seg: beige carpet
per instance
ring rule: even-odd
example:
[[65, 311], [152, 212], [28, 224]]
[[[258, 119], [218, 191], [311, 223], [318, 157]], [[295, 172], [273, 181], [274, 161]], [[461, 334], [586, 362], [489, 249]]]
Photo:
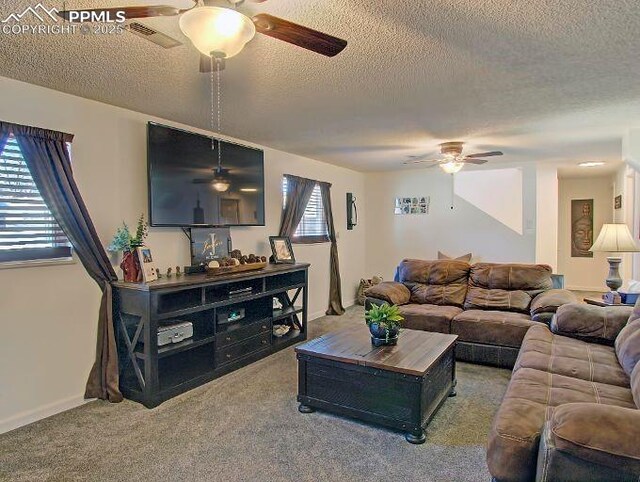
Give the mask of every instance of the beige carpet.
[[[380, 480], [425, 481], [489, 481], [485, 460], [485, 443], [491, 420], [505, 391], [510, 374], [508, 370], [458, 363], [458, 397], [448, 399], [427, 428], [427, 442], [421, 446], [406, 443], [402, 434], [319, 412], [303, 415], [296, 410], [297, 371], [294, 350], [290, 348], [171, 400], [152, 410], [127, 400], [119, 405], [97, 401], [0, 436], [0, 480], [53, 481], [85, 480], [90, 481], [350, 481]], [[309, 334], [313, 337], [345, 324], [363, 322], [362, 308], [351, 308], [344, 317], [327, 317], [311, 322]]]

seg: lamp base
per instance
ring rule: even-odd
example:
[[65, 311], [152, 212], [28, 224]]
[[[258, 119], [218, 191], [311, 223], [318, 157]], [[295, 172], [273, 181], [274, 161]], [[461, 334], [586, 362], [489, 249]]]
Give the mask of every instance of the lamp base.
[[609, 271], [608, 276], [606, 280], [606, 284], [610, 289], [611, 291], [616, 292], [622, 286], [623, 282], [620, 276], [619, 267], [623, 259], [619, 257], [608, 257], [607, 260], [609, 264]]

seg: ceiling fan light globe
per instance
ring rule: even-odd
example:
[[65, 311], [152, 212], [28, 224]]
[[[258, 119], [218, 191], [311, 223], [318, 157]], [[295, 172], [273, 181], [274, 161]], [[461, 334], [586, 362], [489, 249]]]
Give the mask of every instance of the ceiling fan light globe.
[[180, 18], [179, 24], [182, 31], [191, 41], [196, 48], [204, 55], [225, 58], [236, 56], [254, 36], [256, 31], [251, 19], [237, 11], [220, 7], [198, 7], [184, 13]]
[[212, 185], [213, 189], [219, 192], [224, 192], [228, 191], [230, 187], [230, 183], [228, 181], [220, 180], [216, 180], [212, 182]]
[[449, 174], [454, 174], [460, 171], [463, 167], [464, 166], [464, 162], [462, 162], [453, 160], [445, 163], [440, 164], [441, 169], [446, 173]]

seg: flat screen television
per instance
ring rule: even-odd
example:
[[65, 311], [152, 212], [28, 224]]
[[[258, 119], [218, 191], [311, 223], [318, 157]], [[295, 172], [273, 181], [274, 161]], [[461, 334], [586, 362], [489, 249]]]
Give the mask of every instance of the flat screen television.
[[[265, 226], [264, 194], [264, 153], [260, 150], [229, 142], [214, 140], [206, 136], [149, 122], [148, 129], [149, 216], [151, 226], [196, 227], [237, 226]], [[218, 148], [221, 154], [219, 163]]]

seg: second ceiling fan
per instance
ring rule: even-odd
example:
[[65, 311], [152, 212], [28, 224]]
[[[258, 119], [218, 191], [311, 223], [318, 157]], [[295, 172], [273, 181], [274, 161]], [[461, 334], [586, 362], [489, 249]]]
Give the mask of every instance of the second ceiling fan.
[[462, 154], [464, 143], [457, 141], [452, 142], [447, 142], [439, 144], [443, 158], [435, 159], [430, 159], [431, 155], [418, 156], [414, 157], [402, 163], [406, 165], [419, 164], [429, 164], [425, 167], [433, 167], [438, 166], [442, 168], [445, 173], [452, 174], [457, 173], [463, 168], [465, 164], [473, 164], [480, 165], [489, 162], [485, 157], [501, 156], [504, 154], [500, 151], [494, 151], [470, 154], [466, 155]]
[[[121, 18], [128, 20], [158, 17], [180, 16], [179, 22], [181, 30], [201, 53], [200, 72], [210, 72], [215, 61], [219, 68], [223, 68], [225, 59], [232, 57], [240, 52], [247, 42], [253, 39], [256, 32], [329, 57], [337, 56], [347, 45], [347, 41], [313, 29], [264, 13], [257, 14], [251, 18], [235, 9], [245, 0], [227, 0], [230, 6], [208, 6], [204, 0], [195, 0], [192, 7], [182, 9], [165, 5], [116, 7], [69, 10], [58, 11], [58, 15], [68, 21], [77, 22], [81, 19], [101, 14]], [[257, 3], [261, 3], [265, 0], [248, 0]]]

